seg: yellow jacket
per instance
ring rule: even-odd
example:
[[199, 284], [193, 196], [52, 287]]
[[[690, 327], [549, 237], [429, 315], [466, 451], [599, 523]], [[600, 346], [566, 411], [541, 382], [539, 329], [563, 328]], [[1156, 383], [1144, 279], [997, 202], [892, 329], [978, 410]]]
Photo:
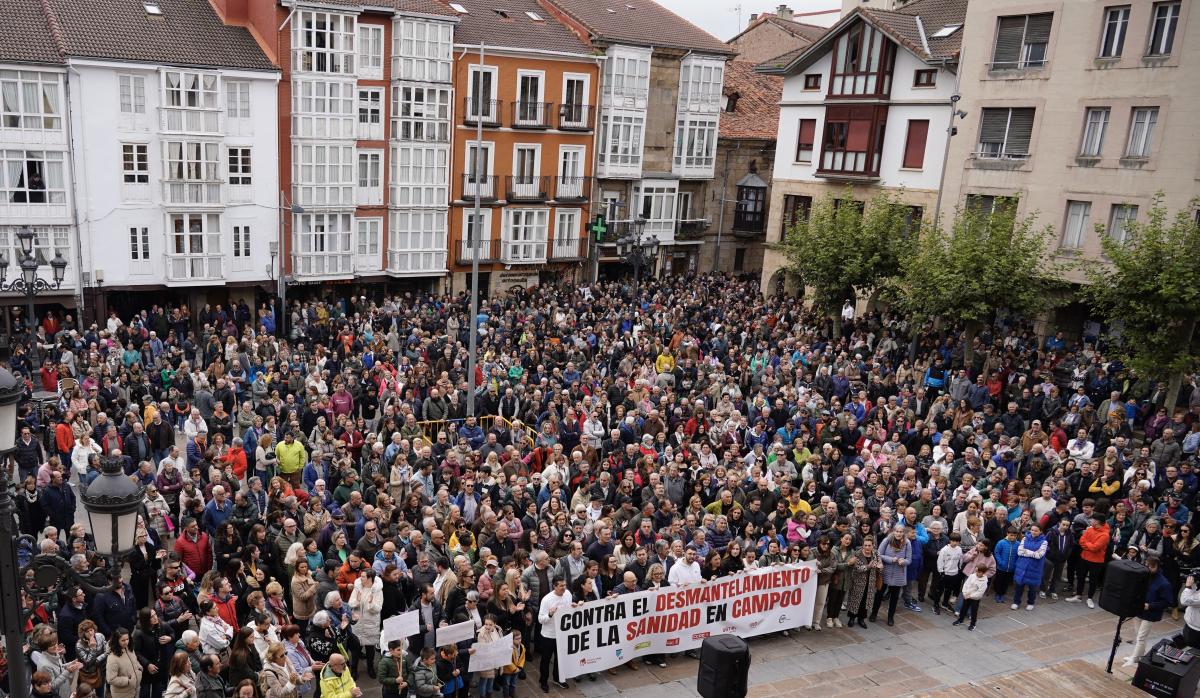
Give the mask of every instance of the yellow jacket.
[[352, 691], [357, 687], [348, 667], [339, 675], [333, 672], [327, 664], [321, 671], [320, 680], [320, 691], [322, 698], [352, 698]]
[[284, 441], [279, 442], [276, 446], [275, 451], [278, 461], [278, 468], [280, 473], [289, 474], [300, 471], [306, 465], [307, 457], [307, 453], [304, 447], [298, 440], [294, 440], [290, 446]]
[[656, 371], [659, 373], [666, 373], [672, 371], [675, 366], [675, 358], [668, 353], [663, 353], [658, 356], [655, 363]]

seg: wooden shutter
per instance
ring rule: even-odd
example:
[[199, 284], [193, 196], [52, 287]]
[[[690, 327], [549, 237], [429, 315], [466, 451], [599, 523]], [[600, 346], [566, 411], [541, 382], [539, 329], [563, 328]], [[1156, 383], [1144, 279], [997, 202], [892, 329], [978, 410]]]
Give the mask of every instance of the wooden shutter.
[[867, 120], [854, 120], [849, 123], [849, 127], [846, 145], [846, 150], [853, 152], [867, 152], [871, 126], [871, 121]]
[[923, 168], [923, 163], [926, 146], [929, 120], [908, 120], [907, 135], [903, 163], [903, 168], [919, 169]]
[[999, 18], [996, 38], [992, 60], [993, 68], [1017, 67], [1019, 61], [1025, 29], [1026, 16], [1003, 17]]
[[815, 136], [815, 119], [800, 119], [799, 138], [799, 144], [802, 146], [807, 146], [811, 148], [814, 142]]
[[985, 108], [983, 109], [979, 139], [980, 143], [991, 142], [1004, 143], [1008, 119], [1008, 109]]
[[1043, 13], [1028, 16], [1024, 39], [1024, 44], [1031, 44], [1048, 43], [1053, 19], [1053, 13]]
[[1034, 108], [1013, 108], [1008, 127], [1008, 136], [1005, 148], [1005, 155], [1012, 156], [1023, 156], [1029, 154], [1035, 112]]

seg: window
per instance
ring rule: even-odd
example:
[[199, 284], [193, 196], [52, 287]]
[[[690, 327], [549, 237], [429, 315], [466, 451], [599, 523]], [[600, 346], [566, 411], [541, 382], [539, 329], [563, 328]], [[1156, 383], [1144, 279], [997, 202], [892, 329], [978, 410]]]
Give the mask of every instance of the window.
[[797, 151], [796, 152], [796, 161], [800, 163], [811, 163], [814, 149], [816, 119], [801, 119], [799, 123]]
[[301, 9], [296, 11], [293, 23], [294, 71], [301, 72], [351, 75], [354, 71], [353, 41], [355, 30], [355, 19], [352, 15]]
[[[66, 259], [70, 259], [71, 231], [68, 226], [40, 226], [36, 225], [32, 227], [34, 232], [33, 249], [33, 255], [39, 265], [47, 265], [55, 256], [61, 256]], [[19, 244], [15, 235], [25, 226], [0, 227], [0, 249], [13, 264], [20, 259], [19, 252]]]
[[571, 74], [565, 74], [563, 95], [560, 110], [560, 127], [583, 128], [590, 128], [591, 124], [588, 118], [589, 79], [587, 75], [572, 76]]
[[821, 157], [818, 172], [837, 173], [858, 176], [877, 176], [882, 152], [883, 136], [886, 128], [887, 106], [858, 106], [840, 105], [826, 107], [826, 122]]
[[836, 41], [831, 78], [830, 96], [882, 96], [890, 93], [892, 71], [895, 58], [895, 45], [877, 29], [861, 21], [845, 31]]
[[692, 220], [692, 192], [678, 192], [676, 196], [677, 200], [677, 208], [676, 219], [681, 221]]
[[165, 177], [169, 180], [217, 181], [219, 177], [218, 172], [217, 143], [192, 141], [168, 141], [163, 144], [166, 160]]
[[782, 230], [780, 240], [785, 239], [788, 231], [799, 222], [808, 220], [811, 211], [812, 197], [796, 195], [784, 195], [783, 200]]
[[183, 213], [170, 215], [170, 255], [196, 255], [219, 254], [221, 250], [220, 239], [220, 216], [216, 214], [190, 213]]
[[249, 225], [233, 225], [233, 254], [234, 258], [249, 258], [251, 255], [250, 243], [251, 235], [251, 230]]
[[999, 159], [1003, 158], [1020, 159], [1028, 158], [1035, 112], [1034, 108], [984, 108], [982, 112], [978, 152], [977, 157], [989, 159]]
[[619, 105], [634, 106], [647, 100], [649, 85], [649, 66], [650, 52], [637, 52], [622, 50], [610, 46], [608, 59], [604, 65], [605, 74], [602, 83], [606, 97]]
[[914, 72], [914, 87], [933, 87], [936, 85], [937, 69], [921, 69]]
[[295, 202], [302, 206], [337, 205], [352, 205], [355, 180], [355, 148], [351, 145], [321, 144], [293, 142], [293, 182]]
[[718, 109], [722, 92], [723, 70], [723, 62], [692, 57], [681, 60], [681, 72], [679, 98], [679, 111], [714, 111]]
[[383, 151], [359, 151], [357, 162], [357, 203], [361, 205], [378, 205], [383, 203], [382, 169]]
[[491, 210], [482, 209], [477, 217], [474, 211], [468, 208], [464, 210], [463, 237], [461, 241], [459, 260], [472, 260], [472, 247], [479, 250], [481, 260], [492, 259], [491, 250]]
[[390, 271], [400, 273], [412, 272], [423, 273], [440, 273], [446, 270], [446, 210], [401, 210], [390, 212], [388, 264]]
[[713, 119], [688, 119], [677, 120], [674, 160], [675, 169], [697, 169], [711, 171], [714, 165], [717, 140], [717, 121]]
[[164, 106], [173, 108], [194, 109], [214, 109], [218, 108], [217, 81], [216, 74], [205, 74], [193, 72], [167, 71], [163, 73], [164, 99]]
[[60, 74], [25, 71], [0, 71], [0, 112], [2, 116], [0, 127], [7, 129], [58, 130], [63, 127], [60, 94]]
[[734, 265], [734, 272], [740, 272], [744, 270], [745, 263], [746, 249], [744, 248], [739, 248], [735, 250]]
[[543, 77], [541, 73], [519, 71], [517, 85], [517, 100], [515, 108], [513, 126], [530, 126], [539, 127], [549, 125], [548, 118], [542, 102], [543, 94]]
[[145, 184], [149, 183], [148, 158], [148, 146], [144, 144], [122, 144], [122, 161], [123, 181], [127, 184]]
[[351, 213], [306, 213], [295, 215], [296, 253], [295, 260], [297, 273], [301, 275], [320, 276], [352, 273], [351, 234]]
[[150, 260], [150, 246], [149, 229], [146, 227], [130, 227], [130, 257], [131, 261], [139, 261], [144, 262]]
[[996, 70], [1042, 68], [1047, 60], [1047, 50], [1054, 13], [1043, 13], [1039, 14], [999, 17], [991, 67]]
[[383, 79], [382, 63], [383, 59], [384, 26], [378, 25], [359, 24], [358, 29], [358, 77], [366, 79]]
[[448, 198], [448, 148], [444, 146], [427, 146], [406, 144], [391, 147], [391, 204], [398, 206], [439, 206], [446, 205]]
[[911, 238], [918, 234], [923, 220], [924, 209], [920, 206], [904, 206], [904, 231], [907, 236]]
[[1128, 142], [1125, 156], [1131, 158], [1150, 158], [1155, 128], [1157, 123], [1158, 107], [1133, 108]]
[[572, 258], [582, 256], [580, 250], [580, 237], [579, 233], [580, 213], [578, 209], [557, 210], [552, 255], [556, 258]]
[[230, 147], [228, 151], [229, 185], [248, 185], [252, 184], [251, 173], [251, 149], [247, 147]]
[[1133, 225], [1136, 221], [1138, 210], [1138, 205], [1122, 204], [1114, 204], [1112, 208], [1107, 234], [1117, 242], [1126, 242], [1129, 238]]
[[734, 228], [738, 230], [758, 232], [763, 231], [764, 221], [765, 199], [766, 189], [761, 187], [742, 186], [737, 189], [737, 200], [734, 221]]
[[821, 86], [822, 74], [806, 74], [804, 77], [804, 90], [819, 90]]
[[382, 218], [358, 218], [356, 222], [356, 254], [366, 262], [372, 262], [377, 269], [381, 251], [382, 229]]
[[355, 101], [357, 94], [354, 84], [322, 80], [298, 79], [293, 82], [293, 116], [292, 135], [302, 138], [352, 139], [356, 137], [355, 124]]
[[3, 202], [38, 204], [65, 204], [66, 198], [63, 152], [7, 150], [0, 152], [0, 194]]
[[1123, 52], [1123, 46], [1127, 31], [1130, 12], [1130, 6], [1106, 7], [1099, 54], [1100, 58], [1116, 58], [1121, 56]]
[[984, 215], [989, 216], [995, 213], [1006, 213], [1018, 201], [1013, 197], [975, 194], [971, 194], [966, 197], [966, 210], [975, 215]]
[[1182, 4], [1177, 0], [1173, 2], [1155, 3], [1153, 11], [1150, 40], [1147, 52], [1147, 56], [1166, 56], [1171, 54]]
[[407, 86], [392, 87], [392, 139], [433, 142], [449, 142], [450, 90], [446, 88]]
[[1085, 239], [1090, 213], [1090, 202], [1076, 201], [1068, 201], [1067, 211], [1061, 246], [1067, 249], [1078, 249], [1082, 247]]
[[486, 183], [492, 173], [493, 162], [492, 151], [495, 145], [490, 142], [480, 144], [472, 142], [468, 144], [464, 169], [469, 183]]
[[359, 139], [368, 140], [383, 140], [382, 105], [383, 92], [381, 88], [357, 89], [357, 135]]
[[506, 209], [506, 214], [502, 260], [506, 262], [543, 262], [546, 258], [546, 245], [548, 237], [549, 209]]
[[225, 84], [226, 100], [226, 117], [231, 118], [250, 118], [250, 83], [246, 81], [227, 80]]
[[126, 114], [144, 114], [146, 110], [145, 93], [145, 77], [123, 74], [118, 76], [120, 112]]
[[496, 97], [497, 81], [497, 68], [485, 66], [469, 66], [470, 88], [467, 104], [468, 115], [473, 120], [481, 119], [486, 122], [498, 123], [499, 119]]
[[902, 167], [908, 169], [922, 169], [926, 147], [929, 124], [929, 120], [909, 120], [907, 124], [906, 142], [903, 159]]
[[1085, 119], [1084, 133], [1080, 151], [1080, 157], [1101, 157], [1104, 136], [1109, 121], [1110, 109], [1106, 107], [1087, 108]]
[[448, 23], [405, 18], [401, 20], [398, 27], [393, 31], [393, 70], [392, 79], [447, 83], [451, 80], [452, 38], [452, 25]]
[[600, 137], [598, 141], [600, 164], [612, 168], [621, 168], [640, 169], [642, 158], [642, 140], [645, 118], [640, 116], [617, 114], [607, 110], [603, 114]]

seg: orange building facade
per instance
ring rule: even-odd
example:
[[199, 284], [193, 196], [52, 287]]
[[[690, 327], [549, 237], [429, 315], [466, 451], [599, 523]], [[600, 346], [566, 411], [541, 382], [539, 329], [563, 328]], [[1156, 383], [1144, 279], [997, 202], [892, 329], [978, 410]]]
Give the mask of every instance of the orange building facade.
[[[557, 22], [534, 2], [528, 12], [518, 7], [501, 14], [485, 3], [467, 3], [456, 38], [453, 84], [456, 97], [449, 224], [450, 291], [469, 290], [472, 253], [479, 254], [481, 292], [498, 294], [519, 286], [587, 278], [589, 251], [588, 229], [592, 211], [592, 173], [599, 63], [582, 39], [564, 23]], [[479, 22], [485, 45], [481, 64], [479, 44], [471, 45], [473, 24]], [[542, 43], [564, 50], [530, 49], [523, 46]], [[517, 46], [492, 46], [507, 37]], [[481, 204], [478, 217], [474, 208], [477, 193]]]

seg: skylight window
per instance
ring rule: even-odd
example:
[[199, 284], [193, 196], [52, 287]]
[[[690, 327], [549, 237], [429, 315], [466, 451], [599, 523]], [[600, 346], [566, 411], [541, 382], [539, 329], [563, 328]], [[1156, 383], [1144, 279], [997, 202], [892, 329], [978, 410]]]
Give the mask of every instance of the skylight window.
[[450, 7], [460, 14], [469, 14], [468, 10], [461, 4], [450, 2]]
[[162, 10], [157, 0], [147, 0], [142, 4], [147, 14], [154, 15], [162, 15]]
[[493, 9], [494, 12], [500, 17], [504, 19], [508, 19], [509, 17], [508, 13], [504, 10], [500, 9]]
[[544, 21], [540, 15], [535, 12], [531, 11], [526, 11], [525, 14], [531, 19], [535, 21]]
[[951, 25], [945, 25], [935, 33], [931, 35], [931, 38], [945, 38], [950, 36], [960, 29], [962, 25], [960, 24], [955, 24]]
[[616, 10], [611, 8], [606, 8], [606, 11], [609, 13], [616, 13]]

